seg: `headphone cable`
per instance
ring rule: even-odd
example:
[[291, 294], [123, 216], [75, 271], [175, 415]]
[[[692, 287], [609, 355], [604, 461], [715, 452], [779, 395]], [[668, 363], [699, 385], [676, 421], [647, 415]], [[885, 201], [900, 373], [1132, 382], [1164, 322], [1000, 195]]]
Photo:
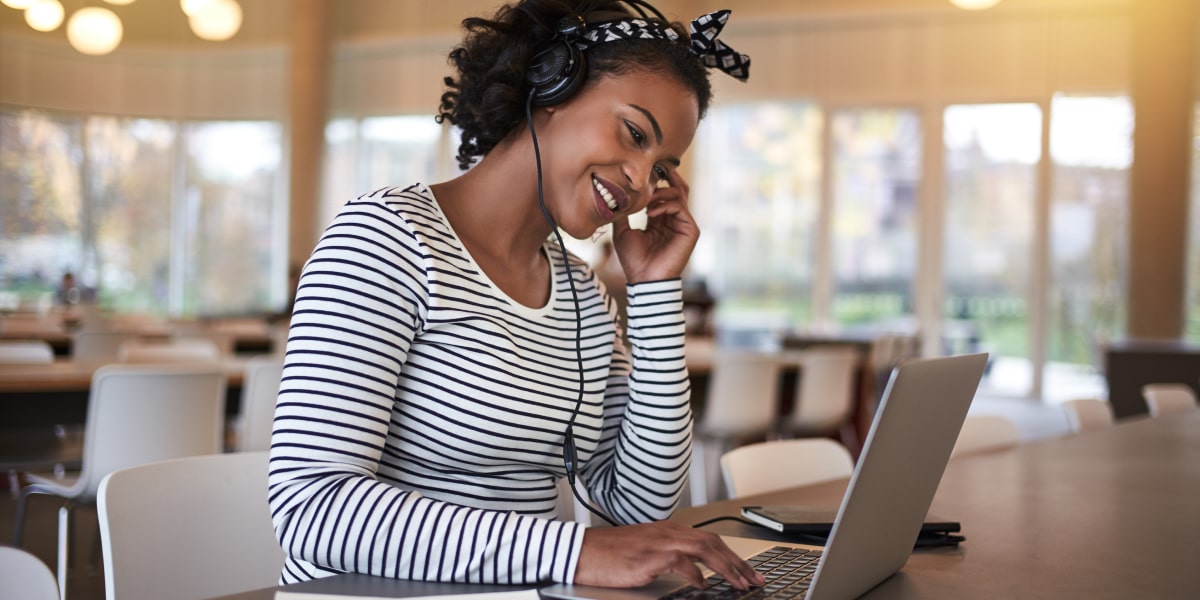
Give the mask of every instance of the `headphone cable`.
[[584, 393], [584, 377], [581, 345], [582, 325], [582, 317], [578, 295], [571, 271], [571, 267], [562, 237], [556, 224], [547, 209], [544, 201], [542, 167], [539, 147], [531, 110], [534, 93], [532, 88], [525, 104], [525, 111], [533, 145], [537, 174], [537, 191], [539, 206], [544, 218], [550, 226], [559, 248], [575, 308], [576, 322], [576, 356], [578, 367], [579, 392], [564, 434], [562, 452], [565, 472], [573, 495], [577, 501], [591, 512], [612, 526], [618, 526], [616, 522], [588, 501], [583, 498], [576, 486], [578, 458], [573, 428], [576, 418], [581, 407]]

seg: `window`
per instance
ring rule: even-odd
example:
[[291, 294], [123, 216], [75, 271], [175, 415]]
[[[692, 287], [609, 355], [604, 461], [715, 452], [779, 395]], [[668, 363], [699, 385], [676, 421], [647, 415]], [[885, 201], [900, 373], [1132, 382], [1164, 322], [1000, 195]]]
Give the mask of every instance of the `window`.
[[81, 284], [95, 285], [95, 271], [83, 274], [82, 226], [82, 123], [80, 119], [27, 110], [2, 110], [0, 114], [0, 287], [4, 292], [0, 309], [14, 310], [20, 307], [48, 306], [59, 277], [64, 271], [72, 271]]
[[695, 178], [692, 184], [693, 210], [703, 232], [690, 264], [691, 274], [702, 278], [721, 301], [717, 326], [755, 321], [754, 325], [781, 326], [804, 324], [811, 319], [813, 271], [820, 192], [822, 112], [814, 103], [796, 102], [788, 103], [761, 103], [713, 107], [697, 133]]
[[831, 118], [833, 219], [832, 229], [835, 294], [832, 307], [834, 320], [844, 326], [889, 324], [913, 314], [913, 285], [917, 269], [917, 192], [921, 169], [921, 139], [920, 122], [916, 111], [888, 109], [837, 110]]
[[172, 194], [173, 152], [176, 140], [176, 129], [173, 123], [160, 120], [89, 117], [87, 123], [88, 218], [81, 222], [86, 238], [96, 241], [86, 245], [93, 254], [86, 263], [93, 266], [98, 273], [99, 300], [102, 305], [119, 312], [161, 312], [168, 303]]
[[24, 109], [0, 109], [0, 304], [0, 309], [14, 310], [22, 305], [47, 309], [60, 277], [69, 271], [103, 309], [119, 312], [151, 312], [176, 316], [217, 315], [264, 312], [278, 307], [285, 299], [285, 211], [280, 177], [281, 127], [275, 122], [189, 122], [90, 115], [63, 115]]
[[348, 200], [387, 186], [406, 186], [413, 183], [435, 183], [440, 180], [440, 160], [450, 160], [439, 151], [443, 142], [443, 126], [437, 123], [431, 115], [370, 117], [362, 119], [336, 119], [327, 123], [325, 156], [323, 216], [327, 224]]
[[[1104, 389], [1099, 370], [1101, 362], [1097, 345], [1124, 332], [1129, 227], [1128, 171], [1132, 161], [1133, 109], [1128, 97], [1096, 97], [1057, 95], [1052, 101], [1049, 144], [1054, 167], [1050, 203], [1050, 276], [1048, 284], [1048, 312], [1046, 388], [1062, 395], [1094, 394]], [[1083, 376], [1092, 378], [1091, 389], [1079, 389]]]
[[187, 186], [181, 209], [186, 216], [180, 241], [183, 245], [181, 302], [183, 314], [242, 314], [267, 311], [277, 308], [283, 300], [272, 295], [270, 273], [281, 272], [272, 265], [280, 263], [281, 244], [273, 243], [275, 222], [286, 222], [285, 213], [278, 205], [281, 152], [281, 131], [277, 122], [194, 122], [186, 127]]
[[1037, 166], [1041, 156], [1041, 110], [1036, 104], [951, 105], [944, 112], [945, 165], [943, 270], [944, 284], [943, 305], [947, 343], [968, 350], [981, 349], [992, 353], [992, 366], [984, 383], [993, 389], [1023, 395], [1031, 391], [1033, 365], [1029, 362], [1030, 336], [1029, 320], [1034, 218], [1037, 184]]

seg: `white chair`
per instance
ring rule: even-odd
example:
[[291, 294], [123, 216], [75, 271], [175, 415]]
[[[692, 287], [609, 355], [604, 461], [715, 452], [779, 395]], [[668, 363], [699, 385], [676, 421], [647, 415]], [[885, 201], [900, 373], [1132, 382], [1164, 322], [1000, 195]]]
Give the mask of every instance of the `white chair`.
[[843, 427], [850, 424], [849, 420], [855, 400], [855, 383], [861, 356], [859, 350], [849, 346], [827, 346], [789, 352], [784, 359], [795, 364], [800, 368], [798, 383], [791, 412], [785, 419], [781, 429], [783, 434], [789, 436], [825, 436], [839, 432]]
[[22, 341], [0, 341], [0, 364], [48, 364], [54, 361], [54, 355], [52, 347], [45, 341], [34, 340]]
[[282, 360], [276, 357], [267, 356], [254, 358], [247, 362], [240, 401], [240, 414], [238, 418], [236, 449], [240, 452], [269, 450], [273, 425], [274, 413], [283, 367]]
[[248, 452], [172, 459], [115, 471], [101, 481], [97, 500], [104, 568], [106, 597], [127, 600], [173, 598], [207, 598], [232, 594], [276, 585], [285, 559], [274, 533], [267, 498], [268, 452]]
[[853, 473], [854, 463], [849, 451], [838, 442], [825, 438], [804, 438], [798, 439], [769, 441], [742, 446], [725, 453], [720, 460], [722, 475], [730, 498], [759, 494], [787, 488], [849, 477]]
[[706, 503], [717, 495], [716, 460], [710, 468], [707, 457], [713, 449], [718, 457], [740, 440], [766, 435], [776, 423], [779, 397], [780, 364], [777, 355], [748, 350], [718, 349], [715, 353], [707, 394], [699, 421], [694, 428], [694, 440], [690, 476], [691, 504], [698, 505]]
[[1169, 416], [1189, 412], [1198, 409], [1196, 394], [1189, 385], [1178, 383], [1158, 383], [1143, 385], [1142, 394], [1152, 417]]
[[158, 341], [139, 339], [128, 340], [122, 343], [118, 350], [118, 360], [124, 363], [141, 364], [181, 362], [214, 362], [220, 359], [221, 354], [216, 344], [207, 339], [195, 338], [193, 339], [175, 339], [167, 341]]
[[1009, 418], [999, 415], [967, 415], [951, 454], [951, 459], [966, 455], [1007, 449], [1015, 447], [1020, 444], [1020, 435], [1016, 426]]
[[137, 332], [125, 330], [80, 330], [73, 335], [71, 354], [73, 360], [79, 362], [109, 363], [118, 361], [120, 348], [123, 343], [140, 337]]
[[93, 503], [102, 477], [116, 470], [164, 459], [221, 452], [225, 382], [224, 372], [217, 366], [203, 364], [175, 365], [107, 365], [98, 369], [92, 377], [85, 428], [82, 468], [75, 478], [58, 478], [51, 474], [27, 474], [30, 484], [23, 488], [17, 504], [13, 544], [20, 547], [26, 503], [31, 494], [55, 495], [67, 500], [59, 510], [58, 559], [58, 582], [65, 598], [66, 593], [72, 510], [76, 503]]
[[1080, 433], [1108, 428], [1114, 424], [1114, 415], [1111, 405], [1105, 400], [1094, 398], [1079, 398], [1066, 401], [1063, 405], [1072, 433]]
[[15, 600], [59, 600], [59, 590], [53, 572], [37, 556], [17, 548], [0, 546], [0, 598]]

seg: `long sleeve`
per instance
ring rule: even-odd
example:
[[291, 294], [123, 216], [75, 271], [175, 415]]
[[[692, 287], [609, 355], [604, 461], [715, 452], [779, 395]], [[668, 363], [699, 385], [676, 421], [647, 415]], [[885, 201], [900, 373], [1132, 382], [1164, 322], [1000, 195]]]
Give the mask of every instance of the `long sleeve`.
[[409, 379], [415, 340], [427, 323], [429, 304], [430, 250], [408, 221], [399, 217], [390, 203], [414, 203], [410, 194], [380, 192], [380, 198], [365, 198], [347, 205], [321, 239], [300, 278], [277, 405], [270, 460], [269, 495], [274, 527], [287, 559], [282, 579], [284, 583], [347, 572], [420, 580], [519, 583], [572, 580], [583, 534], [582, 526], [503, 510], [487, 510], [430, 498], [380, 478], [381, 464], [395, 458], [395, 442], [407, 436], [397, 412], [398, 389]]
[[685, 480], [690, 458], [691, 432], [690, 387], [684, 352], [684, 328], [681, 280], [674, 279], [628, 285], [628, 328], [632, 351], [632, 365], [622, 343], [615, 344], [612, 365], [605, 392], [605, 428], [595, 454], [585, 470], [590, 496], [608, 515], [625, 524], [666, 519], [677, 505]]

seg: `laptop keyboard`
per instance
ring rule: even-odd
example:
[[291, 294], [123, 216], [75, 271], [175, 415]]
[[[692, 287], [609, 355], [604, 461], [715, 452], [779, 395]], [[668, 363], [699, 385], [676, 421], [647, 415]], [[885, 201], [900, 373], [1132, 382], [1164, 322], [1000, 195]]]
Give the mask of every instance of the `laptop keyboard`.
[[778, 546], [768, 549], [748, 559], [748, 563], [764, 576], [764, 585], [743, 590], [734, 589], [723, 577], [715, 575], [707, 579], [703, 590], [689, 586], [665, 596], [660, 600], [680, 600], [703, 599], [726, 600], [744, 599], [763, 600], [770, 599], [803, 598], [810, 586], [822, 551]]

